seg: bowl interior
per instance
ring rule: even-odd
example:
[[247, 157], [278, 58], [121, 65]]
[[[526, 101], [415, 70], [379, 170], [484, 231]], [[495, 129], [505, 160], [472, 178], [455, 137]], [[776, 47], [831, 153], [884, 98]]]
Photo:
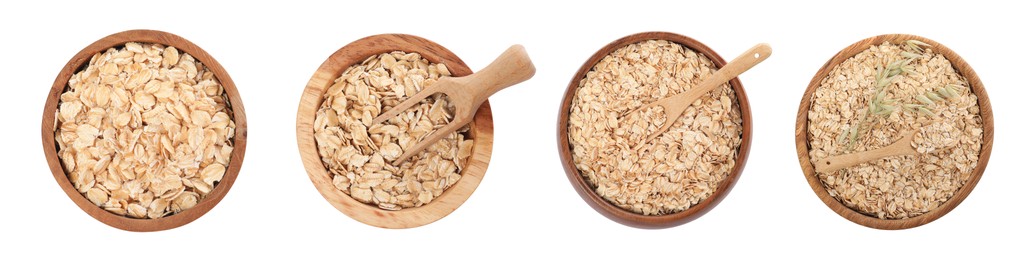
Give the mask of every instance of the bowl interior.
[[[868, 38], [855, 43], [845, 48], [824, 64], [811, 81], [801, 101], [796, 122], [796, 129], [795, 133], [799, 162], [806, 178], [813, 190], [822, 201], [834, 211], [843, 217], [851, 221], [864, 226], [880, 229], [904, 229], [919, 226], [935, 220], [946, 214], [962, 202], [973, 189], [982, 175], [988, 161], [991, 149], [994, 129], [991, 107], [987, 94], [982, 83], [972, 68], [960, 57], [950, 49], [939, 43], [919, 36], [902, 34], [890, 34]], [[839, 64], [874, 45], [878, 45], [884, 42], [901, 43], [908, 40], [919, 40], [931, 45], [930, 49], [948, 59], [956, 71], [969, 81], [973, 92], [978, 98], [978, 104], [982, 118], [984, 132], [978, 164], [971, 177], [955, 195], [935, 209], [922, 215], [905, 219], [881, 219], [860, 213], [846, 206], [830, 195], [816, 174], [809, 155], [808, 130], [808, 115], [813, 95], [824, 78]]]
[[296, 130], [299, 151], [310, 179], [324, 198], [341, 212], [361, 222], [374, 226], [386, 228], [407, 228], [421, 226], [435, 221], [449, 214], [461, 205], [474, 191], [482, 179], [487, 168], [491, 152], [493, 133], [491, 110], [488, 101], [479, 107], [474, 119], [470, 126], [470, 133], [474, 143], [472, 154], [467, 165], [461, 172], [461, 179], [429, 203], [422, 206], [403, 209], [395, 211], [385, 210], [356, 200], [334, 187], [330, 174], [322, 163], [314, 136], [314, 123], [316, 112], [323, 101], [323, 95], [332, 84], [348, 67], [361, 62], [370, 56], [395, 51], [415, 52], [431, 62], [445, 64], [454, 76], [464, 76], [473, 73], [462, 60], [449, 50], [433, 42], [416, 36], [397, 34], [384, 34], [367, 37], [348, 44], [331, 55], [318, 69], [309, 81], [301, 98], [297, 115]]
[[603, 47], [585, 62], [569, 83], [560, 108], [558, 122], [558, 149], [567, 177], [579, 195], [595, 210], [609, 219], [630, 226], [641, 228], [664, 228], [680, 225], [693, 220], [705, 214], [718, 204], [728, 193], [739, 178], [749, 153], [752, 127], [749, 103], [741, 83], [737, 77], [729, 82], [737, 97], [743, 122], [741, 147], [737, 150], [736, 164], [727, 178], [720, 182], [715, 192], [706, 199], [685, 210], [672, 214], [649, 216], [631, 212], [615, 206], [598, 195], [580, 173], [575, 165], [568, 137], [569, 112], [575, 92], [581, 81], [597, 62], [616, 50], [630, 44], [648, 40], [665, 40], [678, 43], [704, 55], [720, 68], [727, 63], [718, 54], [703, 44], [689, 37], [665, 32], [646, 32], [626, 36]]
[[[239, 172], [246, 147], [247, 131], [247, 122], [243, 105], [234, 83], [225, 70], [217, 61], [201, 48], [184, 38], [165, 32], [149, 30], [132, 30], [109, 35], [89, 45], [74, 56], [64, 67], [55, 80], [49, 93], [44, 110], [42, 128], [42, 137], [44, 152], [53, 175], [57, 182], [74, 203], [90, 216], [110, 226], [129, 231], [156, 231], [174, 228], [192, 222], [212, 209], [226, 194], [233, 184]], [[92, 56], [111, 48], [121, 47], [128, 42], [156, 43], [174, 47], [185, 53], [189, 54], [209, 68], [223, 86], [229, 101], [236, 125], [233, 150], [229, 165], [222, 179], [207, 197], [198, 202], [194, 207], [172, 215], [155, 219], [138, 219], [121, 216], [111, 213], [93, 204], [75, 189], [68, 178], [63, 165], [57, 154], [57, 148], [54, 137], [56, 119], [54, 118], [60, 95], [65, 91], [69, 79], [88, 64]]]

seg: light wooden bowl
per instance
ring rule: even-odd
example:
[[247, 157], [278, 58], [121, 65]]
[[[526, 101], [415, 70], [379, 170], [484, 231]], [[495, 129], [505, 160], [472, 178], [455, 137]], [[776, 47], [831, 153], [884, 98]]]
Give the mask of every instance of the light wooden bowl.
[[313, 126], [317, 110], [323, 101], [323, 95], [336, 79], [349, 67], [361, 62], [370, 56], [395, 51], [415, 52], [431, 62], [445, 64], [453, 76], [464, 76], [473, 73], [466, 64], [452, 52], [433, 42], [416, 36], [399, 34], [384, 34], [366, 37], [348, 44], [332, 54], [317, 70], [309, 81], [302, 95], [297, 113], [296, 132], [299, 152], [307, 172], [315, 187], [329, 203], [346, 215], [369, 225], [385, 228], [408, 228], [422, 226], [441, 219], [455, 210], [474, 192], [484, 175], [490, 159], [493, 137], [493, 123], [489, 101], [480, 106], [470, 127], [470, 134], [475, 144], [467, 166], [461, 172], [461, 179], [431, 202], [422, 206], [393, 211], [385, 210], [356, 200], [333, 186], [331, 176], [321, 161], [315, 139]]
[[[238, 175], [245, 152], [247, 135], [247, 122], [243, 105], [234, 83], [222, 66], [210, 55], [192, 42], [173, 34], [160, 31], [146, 30], [131, 30], [110, 35], [90, 44], [74, 56], [64, 67], [55, 80], [47, 98], [43, 114], [42, 131], [42, 140], [44, 152], [51, 170], [55, 179], [72, 201], [88, 214], [103, 223], [119, 229], [131, 231], [159, 231], [178, 227], [194, 221], [212, 209], [229, 191]], [[55, 141], [55, 116], [60, 95], [65, 92], [69, 79], [76, 73], [87, 66], [92, 56], [105, 51], [110, 48], [122, 46], [128, 42], [157, 43], [177, 48], [180, 52], [189, 54], [209, 68], [224, 88], [230, 104], [236, 126], [233, 142], [234, 146], [229, 165], [222, 180], [217, 184], [208, 196], [203, 199], [194, 207], [172, 215], [155, 219], [137, 219], [113, 214], [93, 204], [75, 189], [69, 179], [57, 154], [57, 147]]]
[[727, 178], [720, 182], [716, 191], [703, 201], [683, 211], [665, 215], [649, 216], [631, 212], [618, 207], [600, 197], [582, 176], [575, 165], [568, 137], [569, 112], [575, 92], [582, 80], [595, 64], [614, 51], [630, 44], [648, 40], [665, 40], [678, 43], [704, 55], [719, 68], [727, 64], [718, 54], [703, 44], [689, 37], [667, 32], [645, 32], [627, 36], [610, 43], [602, 48], [588, 59], [571, 80], [560, 107], [558, 122], [558, 149], [567, 177], [579, 195], [595, 210], [611, 220], [630, 226], [641, 228], [666, 228], [683, 224], [702, 216], [716, 206], [729, 192], [739, 178], [747, 159], [750, 148], [752, 127], [749, 103], [741, 82], [736, 77], [729, 82], [737, 97], [742, 115], [742, 142], [737, 155], [736, 164]]
[[[855, 43], [845, 48], [824, 64], [820, 70], [816, 73], [804, 94], [799, 107], [796, 123], [795, 134], [799, 162], [806, 179], [818, 197], [835, 212], [848, 220], [867, 227], [890, 230], [911, 228], [926, 224], [943, 216], [960, 204], [974, 188], [981, 177], [988, 162], [992, 146], [994, 133], [992, 109], [985, 88], [974, 70], [960, 57], [954, 52], [945, 46], [932, 40], [913, 35], [899, 34], [889, 34], [868, 38]], [[886, 41], [898, 44], [908, 40], [919, 40], [931, 45], [930, 49], [948, 59], [956, 71], [969, 81], [972, 90], [978, 99], [978, 104], [983, 123], [983, 140], [978, 163], [971, 177], [955, 195], [935, 209], [922, 215], [905, 219], [881, 219], [860, 213], [846, 206], [830, 195], [817, 176], [809, 155], [810, 148], [807, 137], [808, 125], [808, 115], [812, 97], [824, 78], [839, 64], [874, 45], [879, 45]]]

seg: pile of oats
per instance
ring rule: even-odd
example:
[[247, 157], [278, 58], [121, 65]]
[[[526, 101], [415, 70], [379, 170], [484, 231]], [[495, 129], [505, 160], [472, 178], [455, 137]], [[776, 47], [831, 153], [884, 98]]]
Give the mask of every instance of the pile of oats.
[[[813, 96], [808, 116], [808, 137], [810, 158], [814, 164], [821, 158], [876, 149], [887, 146], [916, 129], [922, 129], [913, 144], [920, 154], [916, 155], [888, 157], [833, 172], [820, 172], [816, 173], [831, 196], [856, 211], [882, 219], [901, 219], [919, 216], [936, 208], [953, 196], [968, 180], [977, 164], [981, 147], [982, 125], [976, 96], [972, 93], [968, 83], [943, 56], [925, 48], [916, 53], [904, 44], [885, 43], [873, 46], [836, 66], [821, 83]], [[839, 137], [860, 120], [874, 96], [876, 70], [904, 57], [916, 57], [909, 65], [912, 71], [891, 78], [890, 84], [885, 87], [885, 98], [893, 101], [888, 114], [876, 117], [872, 127], [858, 133], [857, 143], [849, 149], [848, 142]], [[931, 101], [928, 96], [940, 89], [951, 87], [954, 98]], [[933, 113], [918, 113], [907, 108], [911, 106], [921, 106]], [[929, 124], [934, 128], [924, 129]]]
[[[638, 113], [631, 112], [661, 98], [687, 91], [718, 71], [708, 58], [680, 44], [661, 40], [648, 40], [620, 48], [599, 61], [580, 83], [574, 94], [569, 116], [568, 137], [575, 165], [581, 174], [602, 198], [623, 209], [645, 215], [660, 215], [680, 212], [698, 203], [714, 193], [719, 183], [732, 172], [741, 142], [742, 124], [739, 105], [733, 90], [728, 84], [708, 93], [691, 105], [671, 128], [653, 140], [644, 140], [653, 131], [657, 131], [666, 119], [661, 107], [649, 108]], [[628, 113], [629, 119], [621, 120]]]
[[942, 122], [937, 122], [924, 126], [923, 125], [915, 135], [911, 143], [911, 146], [916, 149], [918, 153], [927, 153], [932, 152], [938, 149], [955, 146], [959, 140], [958, 136], [962, 135], [962, 132], [950, 123]]
[[390, 164], [407, 149], [452, 120], [454, 108], [445, 95], [435, 94], [397, 116], [379, 124], [372, 124], [373, 118], [434, 83], [440, 78], [451, 75], [444, 64], [431, 63], [418, 54], [397, 51], [371, 56], [361, 63], [348, 68], [325, 93], [314, 123], [314, 132], [321, 160], [330, 173], [335, 187], [359, 201], [375, 205], [381, 209], [392, 210], [421, 206], [429, 203], [458, 181], [472, 151], [474, 143], [467, 134], [469, 126], [463, 127], [410, 158], [397, 167]]
[[91, 202], [115, 214], [136, 218], [159, 218], [189, 209], [207, 196], [223, 177], [232, 153], [235, 126], [223, 88], [210, 71], [190, 55], [173, 48], [155, 44], [130, 42], [120, 49], [113, 48], [93, 56], [88, 65], [69, 80], [67, 89], [60, 97], [55, 135], [59, 156], [73, 186]]

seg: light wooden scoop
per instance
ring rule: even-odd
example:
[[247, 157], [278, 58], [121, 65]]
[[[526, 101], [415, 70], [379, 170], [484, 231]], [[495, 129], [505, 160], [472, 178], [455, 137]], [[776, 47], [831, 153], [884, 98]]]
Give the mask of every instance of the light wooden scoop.
[[911, 144], [916, 135], [919, 130], [919, 128], [907, 133], [904, 137], [888, 146], [872, 150], [855, 153], [845, 154], [821, 159], [814, 165], [817, 172], [833, 172], [842, 169], [878, 159], [892, 156], [911, 155], [920, 154]]
[[504, 52], [485, 68], [468, 76], [442, 78], [432, 85], [409, 98], [373, 119], [374, 124], [381, 123], [403, 112], [433, 94], [442, 93], [448, 96], [449, 100], [455, 107], [454, 119], [446, 125], [436, 130], [411, 147], [405, 148], [405, 152], [393, 161], [392, 165], [398, 165], [429, 146], [472, 121], [478, 108], [492, 95], [501, 90], [531, 78], [535, 73], [535, 68], [522, 45], [513, 45]]
[[724, 66], [699, 85], [694, 87], [688, 91], [660, 99], [647, 105], [641, 107], [631, 113], [626, 115], [621, 121], [631, 117], [634, 113], [638, 113], [644, 110], [658, 106], [662, 107], [666, 116], [666, 120], [663, 126], [649, 136], [644, 142], [652, 140], [669, 129], [680, 117], [683, 112], [695, 101], [711, 91], [721, 86], [735, 77], [753, 67], [766, 59], [770, 56], [772, 51], [770, 46], [765, 43], [760, 43], [751, 48]]

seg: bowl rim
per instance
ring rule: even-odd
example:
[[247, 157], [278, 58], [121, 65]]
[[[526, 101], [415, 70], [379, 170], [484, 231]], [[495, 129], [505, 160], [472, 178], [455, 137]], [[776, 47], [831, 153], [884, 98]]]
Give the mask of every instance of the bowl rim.
[[575, 91], [586, 74], [602, 59], [619, 48], [635, 43], [650, 40], [665, 40], [678, 43], [706, 56], [719, 68], [726, 65], [726, 61], [706, 45], [686, 36], [669, 32], [654, 32], [635, 33], [618, 39], [602, 47], [587, 60], [574, 75], [569, 83], [560, 106], [558, 118], [558, 148], [562, 166], [570, 183], [583, 200], [599, 213], [613, 221], [636, 228], [655, 229], [678, 226], [694, 220], [707, 213], [726, 197], [739, 178], [746, 164], [750, 150], [752, 126], [750, 104], [738, 76], [728, 82], [737, 96], [742, 118], [741, 144], [734, 167], [726, 178], [720, 182], [715, 192], [704, 200], [685, 210], [672, 214], [648, 216], [624, 210], [606, 201], [593, 190], [581, 175], [574, 163], [568, 138], [568, 128], [569, 112]]
[[[796, 148], [803, 174], [814, 192], [831, 210], [848, 220], [866, 227], [888, 230], [908, 229], [929, 223], [943, 216], [960, 204], [972, 191], [982, 176], [990, 156], [994, 134], [994, 123], [990, 101], [981, 80], [971, 66], [951, 49], [935, 41], [919, 36], [907, 34], [885, 34], [866, 38], [852, 44], [838, 52], [824, 64], [811, 80], [803, 96], [799, 108], [795, 128]], [[973, 92], [978, 98], [978, 104], [982, 118], [984, 133], [982, 139], [982, 146], [979, 156], [978, 165], [974, 168], [971, 178], [948, 200], [933, 210], [919, 216], [903, 219], [881, 219], [858, 212], [846, 206], [830, 195], [817, 176], [809, 155], [808, 130], [808, 115], [812, 102], [812, 97], [824, 78], [839, 64], [874, 45], [878, 45], [884, 42], [900, 43], [907, 40], [919, 40], [931, 45], [930, 49], [938, 54], [942, 54], [963, 77], [967, 79]]]
[[455, 54], [439, 44], [417, 36], [404, 34], [379, 34], [361, 38], [342, 47], [328, 57], [320, 66], [309, 80], [302, 94], [296, 119], [296, 134], [299, 153], [310, 180], [323, 197], [340, 212], [360, 222], [376, 227], [396, 229], [418, 227], [437, 221], [453, 212], [471, 196], [483, 178], [490, 159], [493, 141], [493, 124], [490, 106], [488, 100], [480, 106], [470, 127], [471, 137], [474, 141], [474, 149], [466, 167], [461, 172], [461, 179], [428, 204], [399, 210], [385, 210], [369, 204], [360, 202], [334, 187], [329, 173], [322, 163], [315, 141], [313, 124], [317, 110], [323, 101], [322, 96], [335, 80], [349, 67], [359, 63], [373, 55], [395, 51], [402, 51], [420, 53], [421, 57], [435, 63], [444, 63], [454, 76], [464, 76], [472, 73], [471, 69]]
[[[154, 30], [128, 30], [106, 36], [88, 45], [70, 59], [58, 74], [50, 90], [45, 104], [42, 123], [42, 146], [50, 169], [58, 184], [70, 199], [86, 213], [100, 222], [122, 230], [144, 232], [165, 230], [182, 226], [197, 219], [209, 211], [222, 200], [233, 185], [240, 171], [247, 143], [247, 123], [244, 107], [235, 84], [221, 64], [207, 52], [192, 42], [175, 34]], [[165, 217], [154, 219], [138, 219], [117, 215], [93, 204], [75, 189], [68, 178], [57, 152], [54, 133], [56, 129], [56, 120], [55, 116], [61, 94], [65, 92], [68, 80], [91, 60], [92, 56], [112, 48], [123, 46], [128, 42], [155, 43], [174, 47], [183, 53], [189, 54], [202, 63], [211, 71], [223, 87], [226, 95], [229, 99], [236, 126], [234, 141], [234, 147], [228, 167], [223, 178], [205, 198], [192, 208]]]

